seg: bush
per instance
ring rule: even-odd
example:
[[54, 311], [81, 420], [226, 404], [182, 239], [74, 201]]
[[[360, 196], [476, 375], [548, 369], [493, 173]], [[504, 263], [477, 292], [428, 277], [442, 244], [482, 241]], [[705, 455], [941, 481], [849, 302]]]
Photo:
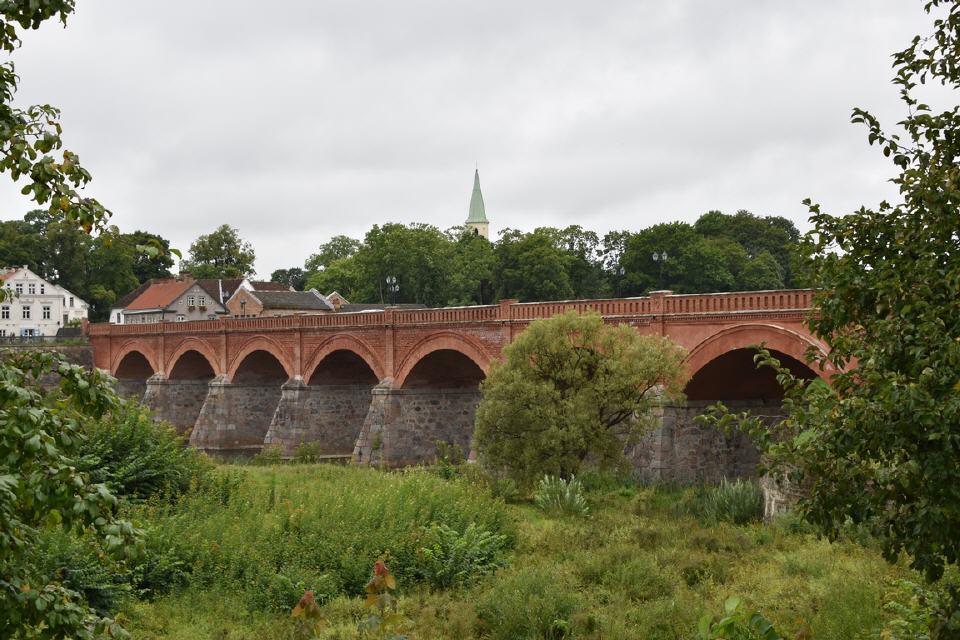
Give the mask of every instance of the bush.
[[106, 557], [95, 539], [88, 536], [78, 538], [62, 531], [45, 531], [38, 543], [38, 555], [41, 559], [43, 573], [61, 582], [65, 587], [82, 595], [91, 608], [100, 615], [111, 615], [117, 611], [125, 598], [130, 594], [129, 573], [123, 565]]
[[280, 445], [265, 445], [261, 450], [250, 459], [250, 464], [260, 466], [270, 466], [282, 464], [284, 462]]
[[507, 473], [526, 489], [545, 473], [566, 477], [580, 472], [587, 461], [600, 468], [616, 467], [624, 461], [624, 446], [653, 426], [655, 410], [663, 398], [679, 394], [687, 377], [682, 363], [686, 352], [666, 338], [639, 334], [632, 326], [607, 326], [599, 314], [570, 312], [534, 321], [503, 350], [504, 361], [494, 365], [481, 386], [483, 398], [477, 410], [473, 445], [484, 464]]
[[693, 506], [694, 514], [707, 521], [714, 522], [729, 522], [740, 525], [762, 520], [763, 514], [763, 494], [757, 482], [739, 479], [732, 482], [724, 479], [720, 485], [702, 490], [697, 497]]
[[144, 499], [157, 494], [174, 497], [187, 491], [192, 484], [203, 480], [211, 467], [204, 454], [186, 446], [174, 429], [168, 425], [155, 422], [148, 411], [136, 402], [120, 401], [115, 408], [98, 420], [89, 420], [84, 429], [85, 439], [79, 444], [77, 468], [88, 473], [92, 482], [106, 484], [115, 495], [136, 499]]
[[534, 639], [557, 640], [568, 637], [571, 616], [580, 606], [574, 590], [566, 576], [555, 569], [540, 569], [526, 568], [500, 578], [488, 591], [481, 595], [476, 608], [483, 636], [493, 640], [513, 640]]
[[[320, 462], [321, 442], [301, 442], [295, 451], [294, 462], [300, 464], [314, 464]], [[279, 448], [271, 448], [271, 451], [275, 450], [279, 453]]]
[[589, 508], [583, 494], [583, 487], [581, 482], [574, 477], [567, 481], [557, 477], [546, 475], [538, 483], [534, 498], [535, 504], [545, 512], [553, 514], [586, 516], [589, 512]]
[[503, 551], [507, 542], [507, 537], [486, 531], [471, 523], [462, 533], [439, 522], [431, 526], [428, 535], [432, 542], [421, 549], [423, 577], [434, 587], [443, 588], [464, 584], [476, 577], [490, 573], [503, 564]]
[[[464, 482], [445, 481], [422, 469], [385, 473], [365, 467], [318, 465], [311, 467], [278, 467], [267, 470], [246, 465], [230, 471], [217, 470], [211, 482], [183, 497], [175, 513], [152, 518], [158, 527], [193, 553], [191, 583], [207, 589], [221, 589], [241, 593], [265, 588], [275, 595], [241, 597], [251, 609], [273, 608], [304, 591], [300, 586], [330, 595], [354, 595], [362, 593], [373, 561], [384, 556], [401, 585], [412, 586], [418, 582], [451, 583], [491, 570], [500, 560], [498, 554], [516, 544], [512, 523], [503, 503], [492, 498], [487, 491]], [[289, 577], [300, 593], [284, 583], [272, 583], [267, 577], [279, 574]], [[326, 576], [322, 585], [316, 585], [318, 566]], [[425, 548], [435, 555], [423, 554]]]

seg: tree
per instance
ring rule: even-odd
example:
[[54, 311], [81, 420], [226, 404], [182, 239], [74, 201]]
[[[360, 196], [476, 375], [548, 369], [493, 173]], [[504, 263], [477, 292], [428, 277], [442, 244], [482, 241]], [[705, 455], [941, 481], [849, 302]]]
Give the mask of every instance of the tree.
[[280, 269], [276, 270], [271, 274], [270, 279], [272, 281], [286, 284], [298, 291], [303, 291], [305, 282], [305, 274], [302, 268], [295, 267], [287, 269]]
[[[960, 88], [960, 1], [933, 0], [925, 4], [926, 12], [939, 12], [930, 37], [916, 37], [908, 47], [894, 55], [894, 79], [906, 111], [899, 133], [887, 133], [873, 114], [855, 107], [851, 121], [866, 126], [869, 144], [876, 144], [900, 171], [892, 181], [898, 186], [901, 201], [833, 218], [808, 200], [813, 228], [805, 239], [810, 277], [818, 291], [809, 327], [829, 344], [829, 355], [817, 357], [818, 364], [838, 369], [829, 386], [818, 383], [804, 384], [780, 368], [780, 379], [787, 388], [791, 415], [783, 422], [778, 439], [766, 442], [765, 450], [772, 472], [790, 477], [809, 491], [799, 507], [805, 516], [832, 537], [838, 536], [848, 519], [869, 529], [882, 543], [885, 556], [892, 561], [905, 551], [912, 565], [934, 580], [960, 558], [960, 465], [956, 464], [960, 443], [960, 245], [957, 234], [960, 217], [960, 107], [954, 105], [938, 112], [917, 100], [917, 84], [939, 83], [951, 89], [954, 98]], [[774, 364], [761, 353], [761, 362]], [[756, 433], [756, 424], [745, 425]]]
[[[87, 374], [50, 354], [30, 353], [19, 356], [8, 355], [0, 361], [0, 580], [0, 632], [5, 637], [117, 637], [125, 632], [111, 621], [100, 618], [85, 604], [83, 596], [67, 589], [38, 571], [36, 539], [38, 527], [88, 527], [112, 554], [133, 555], [139, 533], [129, 524], [114, 519], [115, 499], [105, 487], [88, 485], [83, 475], [76, 472], [69, 456], [79, 440], [79, 425], [103, 411], [112, 396], [99, 372]], [[62, 150], [60, 159], [51, 154], [62, 149], [60, 113], [50, 105], [16, 108], [13, 103], [19, 80], [10, 61], [0, 65], [0, 170], [15, 180], [25, 180], [21, 191], [43, 206], [51, 217], [88, 233], [106, 228], [110, 213], [96, 199], [77, 192], [92, 179], [73, 152]], [[18, 29], [35, 29], [54, 16], [64, 23], [74, 9], [74, 0], [11, 0], [0, 5], [0, 48], [11, 54], [20, 44]], [[40, 390], [40, 378], [52, 374], [61, 377], [58, 393]], [[7, 294], [0, 288], [0, 300]]]
[[494, 281], [496, 266], [494, 247], [489, 240], [462, 227], [458, 227], [446, 233], [453, 243], [453, 261], [451, 265], [449, 291], [447, 302], [453, 305], [488, 304], [494, 300]]
[[242, 240], [237, 229], [224, 224], [211, 233], [197, 238], [190, 246], [189, 260], [183, 262], [182, 268], [187, 271], [196, 278], [242, 278], [254, 276], [255, 251], [250, 243]]
[[[175, 263], [170, 253], [170, 246], [169, 241], [156, 234], [138, 230], [130, 233], [119, 236], [130, 245], [133, 250], [133, 273], [139, 284], [153, 279], [168, 278], [172, 276], [171, 269]], [[152, 247], [156, 248], [156, 251], [148, 251]]]
[[[37, 544], [40, 529], [59, 527], [75, 532], [89, 527], [103, 543], [104, 551], [121, 559], [135, 557], [140, 533], [130, 523], [115, 519], [117, 500], [104, 485], [90, 484], [86, 475], [77, 471], [74, 456], [83, 438], [83, 425], [116, 406], [117, 399], [106, 377], [98, 371], [86, 372], [82, 367], [68, 364], [61, 356], [48, 352], [29, 352], [5, 355], [0, 361], [0, 529], [0, 632], [3, 637], [115, 637], [123, 632], [113, 621], [99, 617], [86, 604], [82, 595], [61, 585], [61, 581], [43, 571]], [[58, 393], [48, 393], [41, 384], [45, 375], [59, 379]]]
[[344, 235], [336, 235], [327, 242], [321, 245], [318, 252], [310, 256], [306, 261], [303, 268], [307, 272], [315, 272], [330, 266], [335, 261], [350, 257], [356, 253], [360, 248], [362, 243], [358, 240], [349, 237]]
[[514, 230], [506, 229], [496, 245], [498, 298], [514, 298], [525, 301], [560, 300], [573, 298], [574, 293], [568, 270], [569, 256], [562, 250], [558, 248], [554, 234], [544, 229], [527, 234]]
[[630, 325], [608, 326], [598, 314], [580, 315], [570, 312], [549, 319], [537, 320], [504, 349], [504, 362], [495, 365], [481, 387], [483, 398], [477, 411], [474, 444], [484, 464], [503, 469], [526, 485], [544, 473], [566, 477], [579, 472], [588, 459], [605, 468], [622, 460], [624, 446], [651, 424], [652, 412], [662, 394], [669, 397], [679, 393], [685, 380], [683, 361], [686, 353], [664, 337], [639, 335]]

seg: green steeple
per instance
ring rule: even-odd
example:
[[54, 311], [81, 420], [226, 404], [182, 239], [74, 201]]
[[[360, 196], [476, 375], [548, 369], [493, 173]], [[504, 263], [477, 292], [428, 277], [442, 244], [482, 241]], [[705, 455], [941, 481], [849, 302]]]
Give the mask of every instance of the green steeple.
[[479, 180], [479, 173], [476, 169], [473, 189], [469, 207], [469, 213], [466, 224], [477, 223], [488, 223], [485, 213], [485, 208]]

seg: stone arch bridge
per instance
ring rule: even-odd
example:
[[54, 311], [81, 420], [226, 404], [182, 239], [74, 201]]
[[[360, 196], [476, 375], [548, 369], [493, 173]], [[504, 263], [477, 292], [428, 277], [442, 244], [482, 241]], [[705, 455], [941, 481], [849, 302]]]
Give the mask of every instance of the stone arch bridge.
[[189, 435], [191, 445], [222, 454], [259, 451], [264, 445], [277, 445], [289, 457], [302, 442], [316, 443], [322, 455], [399, 466], [433, 459], [438, 440], [469, 447], [480, 382], [506, 345], [533, 320], [570, 310], [599, 312], [607, 322], [633, 325], [639, 333], [666, 335], [687, 350], [690, 377], [685, 404], [665, 408], [661, 427], [627, 452], [642, 473], [652, 477], [681, 480], [704, 480], [750, 473], [757, 454], [740, 439], [705, 430], [693, 423], [693, 417], [709, 402], [720, 400], [757, 411], [775, 420], [780, 414], [781, 391], [771, 372], [755, 370], [749, 346], [763, 342], [793, 370], [808, 377], [829, 375], [804, 365], [806, 350], [827, 348], [802, 323], [813, 302], [809, 289], [693, 295], [658, 292], [639, 298], [530, 303], [505, 300], [498, 305], [335, 314], [134, 325], [95, 324], [87, 327], [96, 366], [116, 376], [121, 394], [140, 397], [161, 417]]

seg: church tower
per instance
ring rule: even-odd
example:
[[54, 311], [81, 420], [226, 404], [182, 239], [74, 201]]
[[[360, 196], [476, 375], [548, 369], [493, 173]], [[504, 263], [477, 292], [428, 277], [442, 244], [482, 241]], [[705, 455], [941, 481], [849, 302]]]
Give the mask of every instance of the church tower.
[[489, 223], [485, 214], [485, 208], [480, 186], [478, 169], [475, 173], [473, 190], [470, 201], [468, 217], [464, 225], [476, 234], [489, 240]]

